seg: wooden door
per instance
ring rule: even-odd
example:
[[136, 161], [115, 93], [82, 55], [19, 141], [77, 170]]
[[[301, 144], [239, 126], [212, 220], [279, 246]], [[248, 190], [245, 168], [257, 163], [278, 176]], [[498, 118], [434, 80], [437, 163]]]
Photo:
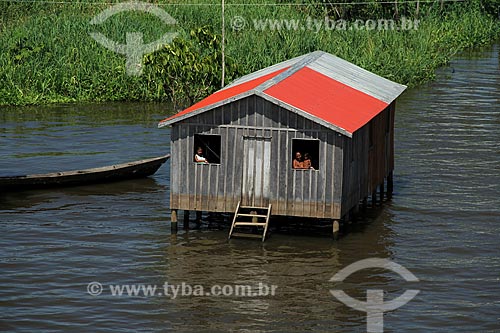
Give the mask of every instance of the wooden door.
[[242, 205], [249, 206], [267, 206], [269, 202], [270, 180], [271, 150], [271, 139], [262, 137], [244, 137], [243, 163], [242, 192]]

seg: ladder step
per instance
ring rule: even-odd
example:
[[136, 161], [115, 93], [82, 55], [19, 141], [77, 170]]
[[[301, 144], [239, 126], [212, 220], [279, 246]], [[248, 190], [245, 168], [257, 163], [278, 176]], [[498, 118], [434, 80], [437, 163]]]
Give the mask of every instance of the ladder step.
[[[235, 211], [235, 213], [229, 234], [228, 238], [230, 239], [232, 236], [239, 237], [245, 237], [258, 238], [263, 240], [264, 242], [269, 224], [269, 220], [272, 206], [265, 207], [245, 206], [241, 206], [241, 201], [239, 201]], [[263, 227], [263, 231], [262, 235], [251, 234], [251, 233], [234, 232], [235, 228], [242, 226]], [[247, 219], [243, 219], [243, 221], [236, 221], [240, 217], [251, 217], [255, 222], [248, 221]], [[240, 209], [250, 209], [250, 213], [240, 213]], [[265, 222], [257, 222], [257, 218], [265, 219]], [[261, 214], [256, 214], [259, 210]]]
[[250, 217], [254, 217], [267, 218], [267, 215], [251, 214], [246, 214], [238, 213], [237, 216]]
[[252, 209], [267, 210], [270, 208], [268, 207], [264, 207], [248, 206], [240, 206], [240, 208], [245, 209]]
[[[235, 222], [235, 226], [237, 222], [238, 223], [247, 223], [250, 225], [255, 226], [260, 226], [260, 223], [264, 223], [264, 221], [254, 222], [250, 220], [246, 219], [240, 219]], [[239, 224], [241, 225], [243, 224]]]
[[237, 226], [264, 226], [267, 224], [264, 222], [235, 222], [234, 225]]
[[256, 238], [261, 239], [262, 237], [262, 235], [254, 234], [247, 233], [233, 232], [231, 236], [232, 237], [243, 237]]

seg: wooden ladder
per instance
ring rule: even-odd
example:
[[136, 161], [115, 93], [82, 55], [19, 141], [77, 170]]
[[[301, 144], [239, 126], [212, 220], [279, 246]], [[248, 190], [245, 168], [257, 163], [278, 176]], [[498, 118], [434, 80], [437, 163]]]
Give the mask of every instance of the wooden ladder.
[[[242, 206], [240, 201], [239, 201], [236, 209], [231, 228], [229, 234], [229, 240], [232, 236], [237, 237], [246, 237], [261, 238], [263, 243], [265, 240], [272, 208], [271, 204], [267, 207]], [[263, 228], [263, 232], [262, 236], [253, 233], [235, 232], [235, 229], [247, 228], [251, 228], [253, 227], [259, 227]]]

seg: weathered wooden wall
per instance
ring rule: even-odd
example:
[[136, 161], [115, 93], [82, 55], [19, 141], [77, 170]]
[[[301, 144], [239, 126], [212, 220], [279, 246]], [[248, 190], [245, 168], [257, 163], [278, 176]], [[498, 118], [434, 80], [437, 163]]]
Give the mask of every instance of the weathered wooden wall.
[[[270, 182], [269, 202], [273, 205], [272, 215], [304, 216], [332, 218], [340, 218], [342, 176], [342, 147], [348, 138], [256, 96], [251, 96], [190, 118], [172, 127], [171, 188], [171, 209], [181, 209], [226, 212], [233, 212], [241, 197], [244, 153], [243, 148], [243, 137], [262, 137], [271, 138], [271, 145]], [[320, 140], [319, 148], [320, 164], [319, 170], [292, 170], [292, 142], [294, 138]], [[194, 134], [221, 134], [221, 164], [197, 164], [193, 162]], [[266, 205], [268, 201], [262, 200], [256, 204]]]
[[[343, 193], [342, 202], [342, 215], [344, 215], [362, 199], [370, 195], [383, 181], [394, 168], [394, 126], [395, 104], [394, 102], [374, 118], [370, 122], [354, 133], [352, 140], [345, 141], [344, 154]], [[373, 131], [373, 143], [370, 147], [370, 131]]]
[[[287, 110], [256, 96], [250, 96], [245, 98], [189, 118], [172, 126], [171, 169], [171, 197], [170, 204], [172, 209], [179, 209], [224, 212], [233, 212], [242, 196], [243, 169], [245, 156], [244, 147], [244, 138], [263, 137], [271, 141], [271, 158], [269, 166], [259, 166], [270, 173], [269, 200], [263, 199], [254, 203], [258, 205], [273, 204], [272, 215], [300, 216], [324, 218], [340, 218], [378, 185], [392, 168], [393, 162], [392, 144], [393, 140], [392, 134], [386, 135], [387, 115], [394, 112], [393, 104], [373, 120], [374, 138], [373, 146], [369, 147], [369, 124], [356, 132], [352, 139], [337, 133], [301, 116]], [[292, 140], [296, 139], [319, 139], [319, 154], [320, 158], [318, 170], [296, 170], [292, 168]], [[193, 162], [194, 134], [216, 134], [221, 136], [221, 164], [197, 164]], [[390, 155], [385, 159], [387, 147], [390, 147]], [[390, 121], [392, 127], [394, 117]], [[387, 137], [391, 143], [386, 143]]]

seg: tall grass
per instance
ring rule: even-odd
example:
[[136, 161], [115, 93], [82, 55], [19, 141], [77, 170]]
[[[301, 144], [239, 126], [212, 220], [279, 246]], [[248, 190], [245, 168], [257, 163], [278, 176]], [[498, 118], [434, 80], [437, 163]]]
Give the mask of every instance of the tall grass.
[[[170, 92], [157, 89], [161, 85], [151, 80], [162, 80], [161, 76], [146, 75], [152, 71], [161, 74], [161, 68], [145, 68], [145, 75], [134, 77], [126, 75], [125, 57], [104, 48], [90, 37], [89, 32], [98, 31], [110, 38], [124, 44], [126, 32], [143, 32], [145, 42], [150, 42], [172, 29], [179, 33], [179, 40], [191, 41], [190, 31], [206, 25], [220, 35], [221, 27], [221, 9], [219, 0], [198, 1], [199, 5], [193, 5], [191, 0], [189, 5], [171, 1], [154, 1], [178, 21], [176, 27], [166, 27], [160, 20], [149, 14], [133, 12], [115, 15], [99, 26], [89, 25], [91, 18], [109, 6], [90, 1], [73, 4], [0, 2], [0, 105], [16, 105], [86, 101], [160, 101], [173, 99]], [[486, 43], [498, 37], [500, 22], [485, 11], [484, 2], [474, 0], [466, 3], [448, 4], [444, 8], [432, 3], [422, 4], [417, 15], [420, 22], [418, 29], [405, 31], [330, 30], [322, 29], [317, 32], [307, 29], [258, 31], [252, 27], [253, 20], [266, 19], [292, 19], [304, 22], [308, 17], [322, 19], [326, 15], [333, 19], [344, 18], [351, 20], [359, 18], [393, 18], [396, 14], [393, 7], [382, 6], [374, 2], [371, 6], [325, 6], [319, 1], [295, 1], [306, 5], [287, 4], [283, 1], [276, 1], [279, 6], [262, 5], [263, 1], [245, 1], [246, 5], [237, 5], [241, 0], [226, 1], [226, 54], [236, 63], [227, 74], [228, 78], [247, 73], [295, 56], [320, 49], [332, 53], [389, 79], [412, 86], [433, 79], [435, 69], [447, 63], [454, 54], [465, 48]], [[192, 88], [209, 93], [218, 87], [215, 80], [199, 79], [180, 74], [179, 77], [165, 78], [164, 86], [172, 82], [189, 84]], [[232, 30], [231, 21], [236, 16], [243, 17], [247, 23], [244, 29]], [[398, 8], [397, 15], [416, 15], [414, 5], [405, 5]], [[195, 64], [183, 59], [185, 71], [189, 71]], [[219, 66], [217, 50], [213, 50], [214, 58], [213, 66]], [[220, 71], [211, 69], [203, 72], [219, 75]], [[183, 103], [190, 103], [189, 99], [176, 97]], [[153, 60], [152, 66], [159, 66]]]

